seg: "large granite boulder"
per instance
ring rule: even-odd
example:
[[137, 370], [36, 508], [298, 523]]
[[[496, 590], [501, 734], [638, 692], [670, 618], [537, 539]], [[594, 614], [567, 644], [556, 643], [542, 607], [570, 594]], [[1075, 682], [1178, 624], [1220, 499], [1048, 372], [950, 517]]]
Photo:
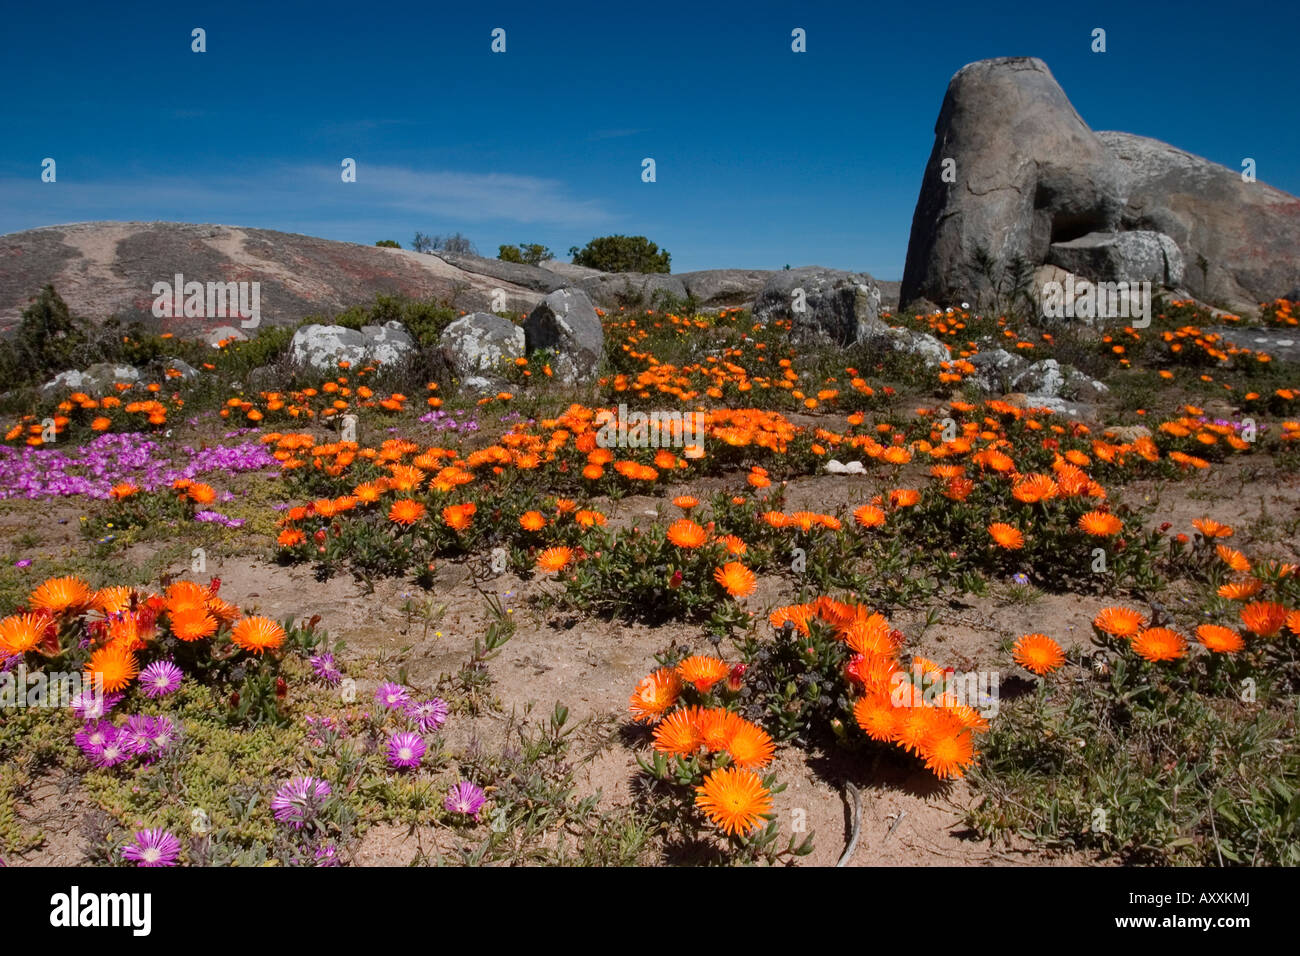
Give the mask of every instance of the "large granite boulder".
[[571, 384], [590, 381], [597, 375], [604, 349], [604, 330], [599, 316], [588, 295], [582, 289], [564, 288], [551, 293], [530, 313], [524, 325], [527, 352], [545, 349], [555, 354], [551, 364], [554, 374], [560, 381]]
[[1035, 266], [1045, 261], [1049, 246], [1094, 232], [1116, 230], [1123, 207], [1121, 164], [1079, 116], [1045, 64], [1037, 58], [1013, 57], [980, 61], [964, 67], [951, 79], [935, 126], [935, 142], [928, 161], [914, 215], [900, 296], [903, 307], [923, 296], [944, 306], [965, 298], [978, 302], [1001, 276], [989, 276], [979, 263], [986, 258], [1000, 271], [1021, 259]]
[[329, 372], [337, 369], [340, 362], [347, 362], [352, 369], [371, 362], [389, 366], [397, 364], [419, 351], [415, 341], [400, 323], [394, 320], [382, 326], [364, 326], [360, 331], [342, 326], [313, 324], [302, 326], [295, 333], [289, 345], [289, 360], [296, 367], [308, 367], [319, 372]]
[[476, 312], [465, 316], [448, 325], [439, 339], [439, 344], [447, 353], [457, 373], [464, 379], [482, 373], [500, 372], [504, 363], [524, 356], [526, 341], [524, 328], [493, 313]]
[[1184, 280], [1184, 261], [1177, 245], [1172, 238], [1162, 233], [1147, 231], [1090, 233], [1077, 239], [1051, 244], [1046, 259], [1048, 264], [1100, 281], [1150, 282], [1157, 286], [1176, 287]]
[[1042, 61], [1031, 58], [1000, 58], [969, 64], [951, 79], [936, 125], [936, 137], [917, 200], [900, 297], [904, 308], [923, 297], [943, 305], [965, 298], [980, 302], [993, 286], [1025, 265], [1030, 270], [1048, 263], [1095, 281], [1130, 279], [1181, 288], [1201, 300], [1243, 312], [1300, 283], [1300, 200], [1262, 183], [1243, 181], [1241, 173], [1150, 138], [1115, 132], [1094, 132], [1084, 123]]
[[133, 366], [127, 364], [111, 363], [96, 363], [83, 371], [70, 370], [59, 373], [55, 378], [41, 386], [40, 390], [43, 397], [50, 397], [62, 392], [83, 392], [93, 397], [113, 393], [115, 385], [119, 383], [133, 385], [141, 380], [141, 372]]
[[1154, 139], [1120, 132], [1099, 132], [1098, 137], [1122, 163], [1126, 178], [1126, 202], [1121, 217], [1121, 228], [1151, 230], [1166, 234], [1179, 246], [1186, 264], [1185, 285], [1198, 299], [1245, 311], [1276, 297], [1279, 291], [1300, 283], [1300, 199], [1258, 181], [1244, 183], [1240, 170], [1232, 170]]

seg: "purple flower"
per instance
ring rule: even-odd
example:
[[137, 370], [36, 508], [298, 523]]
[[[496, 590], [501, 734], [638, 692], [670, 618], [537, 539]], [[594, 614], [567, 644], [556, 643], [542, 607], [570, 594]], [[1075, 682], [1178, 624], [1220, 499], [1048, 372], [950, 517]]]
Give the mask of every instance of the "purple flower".
[[172, 663], [167, 661], [157, 661], [147, 666], [140, 674], [138, 679], [146, 696], [151, 698], [163, 696], [174, 692], [180, 687], [183, 676], [182, 671]]
[[14, 563], [14, 567], [19, 568], [24, 568], [29, 567], [32, 563], [32, 559], [20, 559]]
[[96, 754], [91, 757], [92, 764], [100, 768], [110, 768], [126, 761], [136, 755], [135, 742], [130, 738], [125, 738], [122, 733], [116, 732], [111, 739], [107, 740]]
[[327, 844], [318, 848], [315, 853], [317, 867], [336, 867], [340, 865], [335, 845]]
[[135, 862], [141, 867], [176, 866], [181, 847], [179, 840], [169, 832], [161, 828], [141, 830], [134, 835], [134, 841], [123, 848], [123, 858]]
[[450, 789], [445, 801], [445, 807], [448, 812], [465, 814], [477, 821], [479, 811], [485, 802], [485, 795], [482, 789], [468, 781], [461, 781]]
[[375, 699], [388, 709], [404, 709], [410, 700], [410, 695], [408, 690], [400, 684], [390, 682], [380, 685], [375, 694]]
[[338, 684], [342, 676], [341, 671], [337, 665], [331, 652], [326, 651], [311, 657], [309, 661], [317, 677], [330, 686], [334, 686]]
[[163, 716], [146, 718], [148, 722], [144, 732], [145, 736], [153, 750], [160, 753], [166, 750], [171, 744], [175, 737], [175, 728], [170, 718]]
[[245, 523], [244, 519], [231, 518], [214, 511], [207, 510], [197, 512], [194, 516], [194, 519], [200, 522], [221, 524], [226, 527], [235, 528], [241, 527]]
[[332, 793], [332, 789], [326, 781], [310, 776], [291, 778], [278, 790], [271, 804], [276, 820], [288, 824], [295, 829], [301, 829], [312, 821]]
[[417, 702], [411, 701], [406, 708], [406, 715], [416, 723], [422, 733], [428, 734], [437, 731], [443, 724], [447, 718], [449, 710], [447, 703], [440, 698], [433, 698], [429, 700]]
[[74, 735], [74, 741], [87, 757], [93, 761], [98, 759], [107, 745], [117, 739], [119, 732], [117, 728], [107, 721], [103, 720], [96, 720], [92, 722], [87, 722], [83, 728]]
[[70, 706], [79, 718], [86, 721], [94, 721], [101, 718], [121, 701], [123, 697], [122, 693], [101, 694], [93, 690], [82, 690], [71, 699]]
[[426, 751], [427, 746], [424, 740], [417, 734], [410, 732], [396, 732], [389, 739], [387, 759], [392, 766], [399, 769], [418, 767]]
[[151, 721], [149, 717], [144, 715], [133, 715], [127, 719], [126, 725], [119, 730], [118, 741], [124, 754], [128, 756], [142, 756], [148, 754], [150, 749], [149, 733], [151, 729]]

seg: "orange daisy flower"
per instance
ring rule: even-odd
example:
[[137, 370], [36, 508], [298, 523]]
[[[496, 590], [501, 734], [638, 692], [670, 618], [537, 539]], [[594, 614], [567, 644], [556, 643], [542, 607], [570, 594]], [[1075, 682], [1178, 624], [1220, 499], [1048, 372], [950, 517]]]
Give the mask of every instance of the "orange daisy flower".
[[10, 616], [0, 621], [0, 660], [24, 653], [36, 647], [44, 638], [53, 620], [44, 614], [24, 614]]
[[653, 723], [659, 720], [663, 713], [675, 704], [681, 694], [682, 680], [674, 668], [661, 668], [639, 681], [629, 701], [629, 708], [635, 722]]
[[567, 566], [574, 556], [574, 549], [564, 546], [548, 548], [538, 554], [536, 565], [538, 569], [544, 573], [557, 573]]
[[1065, 660], [1064, 653], [1057, 642], [1043, 634], [1029, 634], [1019, 638], [1013, 648], [1013, 660], [1030, 671], [1041, 676], [1057, 669], [1062, 666]]
[[719, 568], [715, 569], [714, 578], [732, 597], [744, 597], [753, 593], [756, 588], [756, 577], [754, 572], [739, 562], [732, 561], [725, 564]]
[[95, 651], [86, 666], [85, 672], [87, 680], [94, 684], [97, 678], [102, 679], [102, 688], [108, 692], [116, 692], [124, 689], [139, 673], [138, 663], [133, 653], [120, 645], [108, 645]]
[[713, 824], [729, 835], [744, 835], [757, 828], [771, 812], [772, 803], [770, 792], [763, 786], [761, 778], [753, 771], [735, 767], [729, 767], [711, 772], [702, 785], [697, 787], [696, 805]]
[[1113, 636], [1131, 639], [1139, 633], [1146, 624], [1146, 618], [1135, 610], [1122, 607], [1108, 607], [1100, 611], [1093, 622], [1098, 629]]
[[1287, 619], [1287, 610], [1283, 605], [1273, 602], [1255, 602], [1240, 609], [1240, 616], [1246, 628], [1260, 637], [1268, 638], [1277, 634]]
[[1232, 654], [1244, 650], [1244, 641], [1238, 633], [1228, 628], [1216, 625], [1202, 624], [1196, 630], [1198, 642], [1211, 651], [1218, 653]]
[[939, 778], [945, 780], [962, 776], [965, 768], [970, 766], [974, 761], [975, 754], [972, 733], [968, 730], [963, 730], [954, 734], [937, 735], [930, 743], [927, 751], [925, 766]]
[[696, 655], [685, 659], [677, 665], [677, 672], [684, 682], [691, 684], [702, 693], [706, 693], [716, 684], [726, 678], [728, 671], [727, 665], [721, 660], [712, 656]]
[[1232, 571], [1240, 573], [1250, 571], [1251, 563], [1242, 552], [1220, 544], [1216, 546], [1216, 554]]
[[233, 642], [243, 650], [260, 655], [267, 650], [275, 650], [282, 645], [287, 636], [282, 626], [269, 618], [262, 616], [244, 618], [234, 625], [230, 635]]
[[426, 515], [426, 508], [422, 503], [409, 499], [400, 499], [393, 502], [388, 515], [390, 521], [408, 528]]
[[74, 575], [60, 578], [52, 578], [45, 581], [32, 592], [29, 598], [29, 604], [35, 610], [42, 610], [56, 616], [66, 612], [77, 613], [89, 607], [93, 598], [93, 594], [87, 585]]
[[1078, 524], [1079, 529], [1090, 535], [1098, 537], [1110, 537], [1122, 531], [1123, 523], [1119, 518], [1107, 512], [1091, 511], [1080, 517]]
[[1207, 539], [1226, 537], [1231, 536], [1234, 532], [1232, 527], [1207, 517], [1197, 519], [1192, 522], [1193, 526]]
[[867, 504], [860, 507], [854, 511], [854, 517], [859, 526], [868, 529], [883, 526], [886, 520], [885, 512], [875, 505]]
[[546, 525], [546, 518], [538, 511], [534, 510], [530, 510], [521, 515], [519, 522], [523, 529], [532, 532], [540, 530]]
[[689, 549], [694, 549], [703, 545], [707, 539], [707, 533], [704, 528], [689, 519], [682, 518], [675, 521], [668, 527], [666, 538], [676, 546]]
[[1157, 627], [1144, 630], [1133, 640], [1132, 645], [1135, 652], [1149, 662], [1156, 662], [1179, 659], [1187, 654], [1187, 643], [1181, 635], [1167, 628]]
[[854, 705], [854, 717], [859, 726], [870, 739], [882, 742], [892, 740], [896, 732], [898, 710], [892, 706], [888, 693], [880, 693], [859, 699]]
[[185, 606], [171, 612], [169, 617], [171, 633], [181, 642], [193, 642], [212, 635], [218, 630], [219, 622], [202, 606]]
[[989, 525], [987, 530], [999, 547], [1009, 550], [1020, 550], [1024, 544], [1023, 534], [1016, 528], [1010, 524], [998, 522]]
[[735, 765], [744, 769], [753, 770], [761, 769], [770, 763], [774, 754], [774, 743], [771, 737], [758, 726], [734, 714], [730, 714], [726, 724], [728, 732], [725, 749], [730, 755]]
[[699, 708], [685, 707], [673, 712], [661, 720], [655, 729], [653, 745], [655, 750], [669, 756], [689, 757], [697, 752], [703, 743], [696, 721]]

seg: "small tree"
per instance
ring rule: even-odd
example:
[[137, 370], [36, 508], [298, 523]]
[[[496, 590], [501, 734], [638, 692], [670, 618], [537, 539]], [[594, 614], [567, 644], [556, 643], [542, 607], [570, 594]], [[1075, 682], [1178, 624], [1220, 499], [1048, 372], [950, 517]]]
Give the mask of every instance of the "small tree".
[[593, 238], [581, 251], [574, 246], [569, 250], [574, 264], [609, 272], [670, 273], [670, 254], [643, 236], [614, 236]]
[[510, 245], [500, 245], [499, 250], [498, 259], [502, 261], [520, 264], [524, 261], [521, 251], [518, 246]]
[[375, 243], [376, 247], [393, 248], [401, 249], [401, 246], [397, 241], [384, 239], [386, 240], [380, 240]]

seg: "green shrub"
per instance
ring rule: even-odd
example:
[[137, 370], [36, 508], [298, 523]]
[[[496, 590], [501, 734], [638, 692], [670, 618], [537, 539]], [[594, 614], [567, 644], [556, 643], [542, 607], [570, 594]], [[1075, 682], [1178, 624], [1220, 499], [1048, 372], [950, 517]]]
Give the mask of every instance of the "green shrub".
[[582, 250], [575, 247], [570, 248], [572, 263], [609, 272], [670, 273], [670, 255], [667, 250], [659, 250], [658, 246], [643, 236], [629, 236], [616, 235], [592, 239]]

